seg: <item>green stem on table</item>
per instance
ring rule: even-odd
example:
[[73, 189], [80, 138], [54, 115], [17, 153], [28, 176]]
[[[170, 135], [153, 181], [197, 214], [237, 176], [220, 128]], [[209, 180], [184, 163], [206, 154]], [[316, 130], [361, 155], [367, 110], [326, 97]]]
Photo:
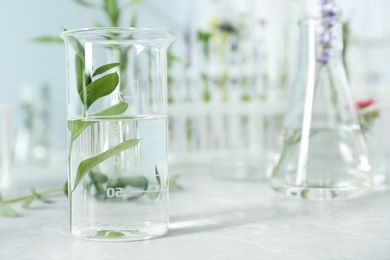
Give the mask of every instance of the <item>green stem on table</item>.
[[53, 193], [62, 192], [64, 191], [64, 187], [60, 187], [62, 188], [55, 188], [49, 189], [39, 193], [35, 194], [27, 195], [28, 196], [23, 196], [7, 200], [0, 201], [0, 203], [13, 203], [26, 200], [27, 199], [33, 199], [37, 197], [37, 196], [40, 197], [46, 195], [52, 194]]

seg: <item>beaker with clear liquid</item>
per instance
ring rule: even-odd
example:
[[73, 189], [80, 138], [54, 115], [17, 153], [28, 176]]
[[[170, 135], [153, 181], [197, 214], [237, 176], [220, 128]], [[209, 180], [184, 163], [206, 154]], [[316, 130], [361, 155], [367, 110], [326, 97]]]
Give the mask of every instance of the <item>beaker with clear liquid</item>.
[[167, 232], [169, 219], [168, 206], [167, 114], [167, 49], [175, 37], [167, 33], [149, 29], [125, 28], [93, 28], [62, 32], [61, 36], [66, 44], [67, 70], [68, 162], [69, 168], [68, 185], [70, 208], [70, 221], [71, 231], [76, 237], [93, 240], [108, 241], [141, 240], [161, 236]]

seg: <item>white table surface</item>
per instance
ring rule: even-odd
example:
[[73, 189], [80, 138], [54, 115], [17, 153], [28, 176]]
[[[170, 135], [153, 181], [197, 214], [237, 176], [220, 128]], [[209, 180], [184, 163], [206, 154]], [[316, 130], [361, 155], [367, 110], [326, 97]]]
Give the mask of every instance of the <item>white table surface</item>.
[[[56, 199], [54, 203], [49, 205], [34, 201], [30, 209], [22, 210], [19, 204], [13, 206], [21, 216], [14, 218], [0, 218], [0, 259], [24, 259], [28, 260], [57, 259], [151, 259], [155, 260], [176, 259], [202, 260], [223, 259], [373, 259], [390, 259], [390, 189], [387, 185], [366, 197], [341, 202], [311, 202], [288, 199], [274, 193], [264, 181], [241, 182], [224, 180], [210, 175], [205, 169], [187, 168], [172, 169], [172, 174], [180, 174], [179, 182], [183, 190], [170, 192], [170, 229], [167, 235], [158, 239], [136, 242], [100, 242], [86, 241], [75, 238], [69, 233], [67, 201], [65, 197]], [[62, 186], [66, 177], [66, 167], [58, 169], [17, 169], [15, 174], [21, 195], [28, 193], [28, 187], [33, 185], [39, 190], [53, 186]]]

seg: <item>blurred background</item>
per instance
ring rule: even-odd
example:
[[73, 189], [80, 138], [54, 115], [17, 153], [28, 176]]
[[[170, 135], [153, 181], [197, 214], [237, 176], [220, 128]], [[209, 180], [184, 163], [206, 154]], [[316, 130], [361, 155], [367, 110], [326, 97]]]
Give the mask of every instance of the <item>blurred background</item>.
[[[298, 19], [309, 16], [319, 16], [318, 0], [197, 0], [116, 0], [122, 14], [117, 25], [153, 28], [167, 31], [178, 37], [169, 52], [169, 100], [170, 132], [169, 143], [172, 165], [203, 164], [224, 177], [243, 178], [260, 178], [265, 174], [270, 159], [278, 148], [276, 144], [288, 91], [297, 69], [297, 59]], [[65, 49], [58, 37], [63, 28], [70, 29], [113, 25], [102, 10], [104, 0], [15, 0], [0, 2], [0, 20], [2, 36], [0, 46], [0, 104], [3, 110], [11, 109], [9, 141], [13, 164], [17, 166], [66, 166], [66, 112]], [[378, 112], [366, 137], [372, 157], [382, 162], [380, 167], [385, 167], [384, 163], [389, 154], [390, 142], [385, 136], [389, 130], [390, 70], [389, 62], [390, 54], [390, 2], [386, 0], [338, 0], [345, 27], [346, 39], [346, 65], [352, 91], [356, 102], [367, 102]], [[3, 137], [1, 144], [6, 142]]]

